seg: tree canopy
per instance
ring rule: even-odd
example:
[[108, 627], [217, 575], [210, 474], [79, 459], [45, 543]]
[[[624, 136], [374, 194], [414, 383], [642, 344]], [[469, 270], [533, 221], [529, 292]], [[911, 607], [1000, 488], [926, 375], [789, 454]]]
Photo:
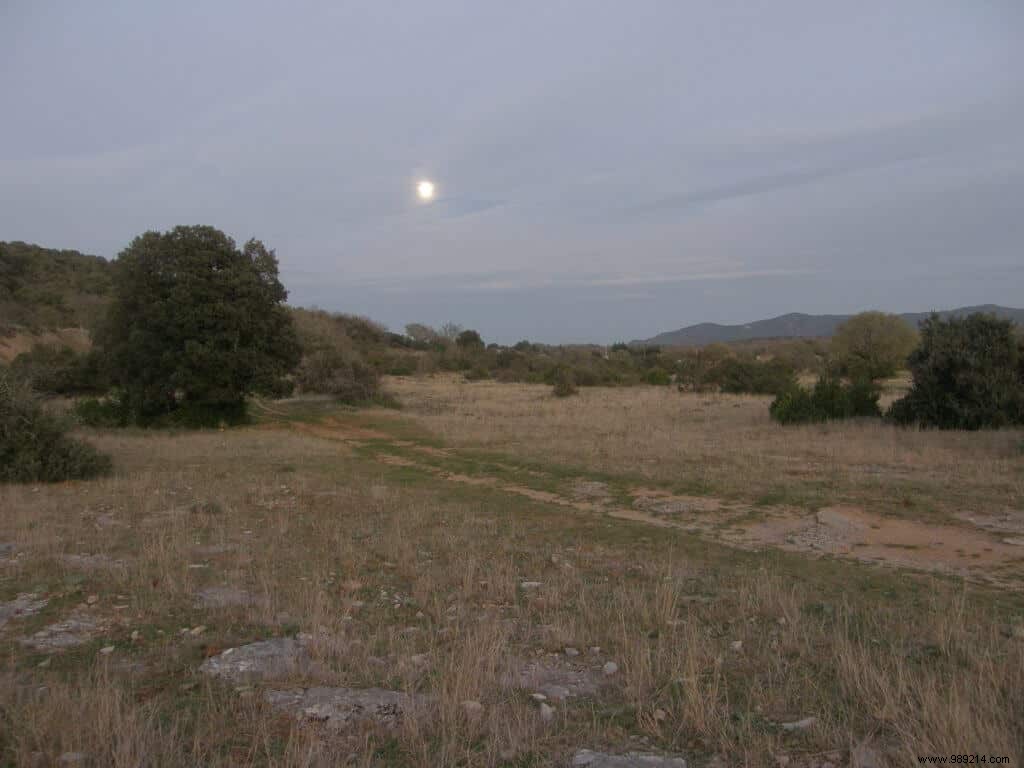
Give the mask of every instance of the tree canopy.
[[1004, 426], [1024, 422], [1024, 365], [1021, 361], [1021, 340], [1015, 335], [1013, 322], [978, 312], [967, 317], [944, 320], [934, 315], [921, 325], [921, 343], [908, 359], [913, 379], [912, 388], [905, 397], [893, 404], [889, 414], [898, 422], [951, 429], [975, 429]]
[[257, 240], [249, 240], [240, 250], [226, 234], [208, 226], [180, 226], [166, 233], [148, 232], [136, 238], [114, 263], [114, 299], [99, 339], [107, 358], [113, 382], [122, 388], [128, 420], [145, 425], [176, 413], [182, 422], [204, 424], [241, 420], [245, 413], [245, 396], [251, 392], [275, 393], [300, 356], [293, 324], [284, 304], [287, 294], [279, 279], [276, 255]]
[[873, 311], [858, 314], [841, 324], [832, 339], [832, 353], [842, 373], [856, 379], [876, 380], [894, 375], [905, 363], [917, 340], [917, 334], [909, 324], [897, 315]]

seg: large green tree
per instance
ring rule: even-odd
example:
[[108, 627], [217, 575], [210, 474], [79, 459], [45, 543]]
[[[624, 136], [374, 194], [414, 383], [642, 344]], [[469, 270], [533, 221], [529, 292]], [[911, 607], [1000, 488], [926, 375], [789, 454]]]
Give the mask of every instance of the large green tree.
[[936, 314], [921, 325], [921, 342], [908, 359], [914, 383], [907, 395], [893, 404], [889, 414], [898, 422], [950, 429], [974, 429], [1005, 426], [1024, 422], [1024, 365], [1021, 361], [1021, 344], [1010, 321], [988, 314], [976, 313], [963, 318], [940, 319]]
[[900, 316], [874, 311], [857, 314], [840, 325], [832, 339], [832, 353], [842, 372], [855, 379], [875, 380], [891, 376], [905, 364], [907, 357], [914, 348], [917, 340], [917, 333]]
[[271, 393], [280, 389], [284, 375], [298, 363], [300, 350], [290, 316], [284, 304], [287, 294], [279, 279], [276, 255], [257, 240], [249, 240], [241, 250], [230, 237], [210, 226], [179, 226], [166, 233], [148, 232], [136, 238], [115, 262], [114, 300], [99, 339], [110, 366], [113, 381], [123, 389], [126, 412], [130, 421], [145, 425], [172, 416], [186, 423], [209, 423], [240, 421], [245, 415], [245, 396], [252, 392]]

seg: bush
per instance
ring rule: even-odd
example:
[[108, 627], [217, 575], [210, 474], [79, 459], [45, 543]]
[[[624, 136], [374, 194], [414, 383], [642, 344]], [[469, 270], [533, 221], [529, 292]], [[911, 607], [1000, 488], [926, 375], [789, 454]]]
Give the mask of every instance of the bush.
[[882, 416], [878, 402], [880, 393], [876, 385], [866, 379], [845, 383], [831, 375], [822, 375], [811, 391], [797, 385], [780, 393], [770, 405], [770, 413], [772, 418], [782, 424], [816, 423], [839, 419], [877, 417]]
[[489, 371], [481, 366], [475, 366], [464, 374], [465, 379], [470, 382], [477, 381], [487, 380], [491, 378]]
[[1021, 342], [1015, 337], [1013, 323], [990, 315], [977, 313], [964, 318], [940, 319], [936, 314], [921, 324], [921, 342], [908, 359], [913, 381], [908, 395], [893, 404], [887, 415], [895, 422], [947, 429], [965, 429], [996, 428], [1024, 422], [1024, 368], [1022, 363]]
[[29, 351], [18, 355], [11, 363], [11, 369], [18, 377], [29, 381], [34, 390], [41, 393], [68, 395], [101, 393], [109, 387], [109, 380], [104, 371], [99, 353], [94, 351], [82, 355], [66, 347], [38, 344]]
[[554, 377], [553, 390], [553, 394], [557, 397], [566, 397], [574, 395], [578, 392], [571, 370], [563, 369], [559, 369]]
[[654, 385], [667, 385], [671, 383], [671, 378], [669, 373], [660, 367], [655, 367], [648, 371], [644, 377], [647, 384]]
[[93, 397], [82, 398], [75, 403], [73, 410], [74, 416], [79, 423], [87, 426], [105, 428], [126, 427], [130, 418], [124, 403], [116, 393], [104, 399]]
[[366, 363], [356, 351], [339, 347], [326, 347], [304, 355], [296, 372], [296, 382], [303, 392], [330, 394], [336, 397], [340, 402], [352, 404], [368, 402], [376, 398], [380, 392], [380, 383], [378, 375], [374, 368]]
[[774, 359], [763, 362], [755, 360], [742, 360], [735, 358], [727, 358], [719, 363], [707, 377], [708, 381], [719, 384], [721, 391], [733, 394], [771, 394], [776, 395], [794, 388], [797, 384], [795, 372], [791, 366], [783, 361]]
[[64, 421], [46, 412], [28, 384], [5, 373], [0, 373], [0, 482], [51, 482], [78, 479], [86, 479], [109, 473], [112, 467], [111, 459], [88, 444], [71, 438], [66, 434], [67, 426]]

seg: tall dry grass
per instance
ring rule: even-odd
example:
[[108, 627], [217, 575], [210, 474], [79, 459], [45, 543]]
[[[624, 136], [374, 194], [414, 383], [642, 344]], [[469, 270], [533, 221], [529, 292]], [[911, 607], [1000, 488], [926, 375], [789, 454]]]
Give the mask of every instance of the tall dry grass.
[[755, 501], [763, 498], [810, 503], [849, 502], [870, 505], [873, 510], [938, 518], [961, 511], [1002, 512], [1015, 509], [1024, 517], [1024, 435], [1022, 429], [971, 433], [907, 430], [876, 422], [843, 422], [825, 425], [783, 427], [769, 420], [768, 397], [680, 393], [668, 387], [584, 388], [573, 398], [553, 398], [546, 386], [489, 382], [467, 383], [452, 377], [436, 376], [411, 379], [393, 378], [386, 383], [405, 405], [406, 412], [450, 445], [516, 455], [540, 462], [553, 461], [585, 471], [634, 475], [656, 482]]
[[[968, 751], [1021, 755], [1024, 717], [1024, 641], [1015, 635], [1014, 617], [985, 591], [786, 556], [735, 555], [677, 534], [640, 528], [481, 489], [452, 491], [402, 472], [341, 455], [329, 441], [252, 429], [214, 434], [104, 436], [97, 441], [115, 456], [118, 473], [97, 483], [0, 487], [0, 541], [13, 542], [21, 554], [0, 568], [0, 602], [27, 590], [45, 593], [51, 602], [42, 615], [10, 622], [0, 634], [0, 756], [13, 765], [50, 764], [62, 751], [87, 751], [96, 765], [447, 766], [562, 766], [577, 747], [682, 751], [698, 764], [714, 755], [734, 765], [813, 765], [835, 752], [844, 763], [852, 747], [866, 740], [892, 765], [906, 764], [917, 754]], [[320, 669], [314, 679], [298, 677], [286, 683], [388, 687], [430, 694], [434, 702], [392, 731], [358, 727], [336, 736], [266, 709], [258, 690], [210, 682], [195, 671], [207, 655], [256, 638], [309, 632]], [[509, 681], [520, 659], [565, 665], [564, 646], [574, 646], [605, 685], [597, 695], [559, 706], [551, 723], [542, 722], [535, 703]], [[28, 650], [17, 639], [78, 609], [108, 621], [108, 629], [78, 649], [52, 655]], [[212, 609], [195, 605], [196, 590], [216, 584], [250, 591], [253, 603]], [[68, 554], [106, 555], [114, 565], [89, 571], [66, 561]], [[818, 720], [807, 732], [789, 734], [777, 724], [811, 716]], [[616, 660], [620, 673], [605, 679], [599, 665]], [[483, 704], [480, 716], [466, 716], [465, 699]], [[537, 590], [521, 590], [523, 579], [543, 582]]]

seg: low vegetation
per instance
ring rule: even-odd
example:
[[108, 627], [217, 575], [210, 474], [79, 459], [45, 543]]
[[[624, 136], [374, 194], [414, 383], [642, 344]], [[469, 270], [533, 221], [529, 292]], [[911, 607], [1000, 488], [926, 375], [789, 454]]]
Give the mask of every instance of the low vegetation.
[[68, 423], [46, 411], [27, 383], [0, 370], [0, 482], [28, 483], [86, 479], [110, 473], [111, 460], [87, 443], [68, 436]]

